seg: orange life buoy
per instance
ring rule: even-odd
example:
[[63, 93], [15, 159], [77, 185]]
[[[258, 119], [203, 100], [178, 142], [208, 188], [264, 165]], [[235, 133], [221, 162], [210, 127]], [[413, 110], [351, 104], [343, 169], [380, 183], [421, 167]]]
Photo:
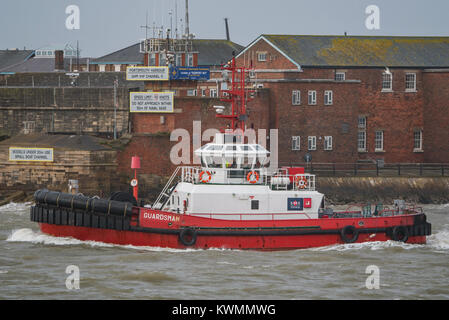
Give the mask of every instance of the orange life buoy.
[[[207, 183], [211, 181], [212, 175], [209, 171], [203, 171], [199, 174], [199, 178], [200, 182], [205, 183]], [[204, 173], [205, 175], [206, 173], [208, 177], [204, 179], [203, 178]]]
[[296, 176], [295, 177], [295, 183], [298, 189], [304, 189], [308, 186], [308, 182], [306, 177], [304, 176], [298, 175]]
[[[250, 171], [247, 175], [247, 181], [252, 184], [254, 184], [258, 182], [259, 180], [259, 174], [255, 171]], [[254, 178], [254, 179], [252, 178], [253, 176]]]

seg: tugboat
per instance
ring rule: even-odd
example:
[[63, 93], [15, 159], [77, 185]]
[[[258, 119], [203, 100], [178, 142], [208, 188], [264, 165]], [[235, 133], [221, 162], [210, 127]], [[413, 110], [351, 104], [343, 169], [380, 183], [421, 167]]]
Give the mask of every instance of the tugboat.
[[201, 166], [178, 166], [155, 202], [150, 206], [138, 206], [135, 196], [122, 192], [114, 193], [108, 200], [46, 190], [38, 190], [35, 194], [35, 205], [31, 207], [31, 220], [39, 223], [41, 231], [50, 235], [125, 245], [163, 247], [183, 249], [188, 248], [206, 249], [211, 248], [270, 250], [300, 249], [338, 244], [391, 240], [425, 245], [427, 236], [431, 234], [431, 224], [426, 221], [426, 216], [420, 208], [407, 206], [398, 199], [390, 210], [377, 205], [373, 212], [370, 206], [362, 207], [358, 210], [338, 212], [326, 207], [324, 195], [316, 190], [315, 175], [306, 173], [303, 167], [283, 167], [272, 171], [268, 166], [270, 152], [260, 144], [246, 143], [242, 133], [245, 128], [246, 112], [245, 108], [249, 90], [245, 88], [245, 68], [236, 68], [234, 57], [224, 69], [232, 72], [232, 83], [223, 100], [231, 103], [232, 110], [230, 115], [217, 114], [217, 116], [231, 120], [231, 128], [216, 135], [215, 139], [194, 152], [201, 160]]

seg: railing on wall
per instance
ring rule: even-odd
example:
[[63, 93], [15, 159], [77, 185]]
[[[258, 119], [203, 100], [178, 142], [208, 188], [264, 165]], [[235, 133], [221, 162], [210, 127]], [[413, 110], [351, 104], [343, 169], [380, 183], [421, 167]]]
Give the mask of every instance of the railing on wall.
[[384, 177], [402, 176], [407, 177], [440, 177], [449, 176], [449, 163], [364, 163], [313, 163], [315, 162], [305, 163], [281, 162], [279, 166], [298, 167], [304, 167], [306, 172], [320, 176], [324, 176], [328, 177], [333, 176], [364, 176], [371, 177], [375, 176]]

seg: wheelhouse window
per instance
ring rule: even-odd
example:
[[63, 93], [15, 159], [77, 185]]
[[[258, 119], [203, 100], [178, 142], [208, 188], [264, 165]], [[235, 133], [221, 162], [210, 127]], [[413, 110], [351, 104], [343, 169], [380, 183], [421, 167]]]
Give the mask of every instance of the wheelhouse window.
[[326, 90], [324, 94], [324, 104], [327, 105], [332, 105], [333, 103], [333, 91], [331, 90]]
[[292, 150], [300, 150], [300, 136], [292, 136]]
[[308, 104], [311, 105], [316, 105], [316, 91], [314, 90], [309, 90], [308, 93]]
[[392, 74], [390, 73], [383, 73], [382, 76], [382, 91], [392, 91]]
[[382, 131], [376, 131], [375, 134], [375, 151], [384, 151], [384, 132]]
[[422, 151], [423, 147], [422, 130], [415, 130], [414, 133], [414, 151]]
[[405, 87], [406, 91], [411, 92], [415, 92], [416, 90], [416, 73], [406, 73], [405, 78]]
[[316, 136], [309, 136], [308, 139], [308, 150], [316, 150]]
[[293, 90], [292, 93], [292, 105], [300, 105], [301, 103], [301, 97], [300, 93], [302, 93], [298, 90]]

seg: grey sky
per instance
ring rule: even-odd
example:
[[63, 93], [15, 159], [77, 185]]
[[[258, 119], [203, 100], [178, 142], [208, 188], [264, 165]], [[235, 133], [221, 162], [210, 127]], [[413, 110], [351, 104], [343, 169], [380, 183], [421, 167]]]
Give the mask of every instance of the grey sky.
[[[386, 35], [449, 36], [449, 1], [443, 0], [276, 0], [189, 0], [190, 31], [198, 38], [225, 38], [224, 18], [229, 17], [231, 40], [245, 46], [261, 34], [302, 34], [329, 35], [342, 34], [346, 31], [350, 35]], [[145, 36], [145, 30], [139, 27], [145, 24], [145, 17], [148, 9], [150, 26], [154, 20], [159, 27], [162, 23], [167, 27], [171, 24], [168, 10], [173, 9], [173, 27], [175, 23], [175, 3], [178, 8], [178, 19], [184, 19], [185, 0], [129, 0], [125, 1], [105, 0], [1, 0], [0, 9], [0, 49], [13, 48], [30, 48], [35, 49], [51, 44], [61, 44], [70, 43], [75, 45], [78, 39], [83, 56], [97, 57], [136, 43]], [[368, 30], [365, 26], [365, 8], [369, 5], [377, 5], [380, 9], [380, 30]], [[80, 9], [80, 30], [67, 30], [65, 24], [67, 16], [65, 10], [68, 5], [77, 5]]]

